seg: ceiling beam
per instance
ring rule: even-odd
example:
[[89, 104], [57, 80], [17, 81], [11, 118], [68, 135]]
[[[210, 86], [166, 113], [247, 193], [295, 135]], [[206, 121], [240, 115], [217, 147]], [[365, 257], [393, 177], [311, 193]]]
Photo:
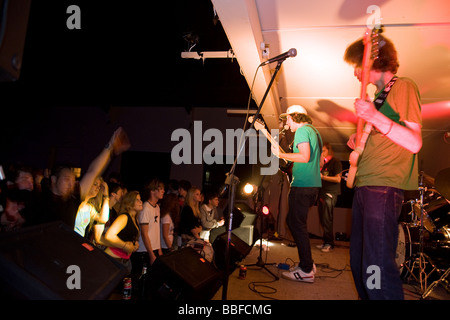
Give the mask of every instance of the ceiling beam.
[[[270, 69], [267, 67], [258, 68], [262, 61], [262, 52], [261, 45], [264, 41], [263, 37], [257, 8], [254, 0], [211, 0], [218, 15], [243, 74], [251, 89], [256, 70], [257, 72], [253, 88], [253, 97], [257, 105], [259, 105], [266, 91], [272, 76]], [[281, 111], [278, 92], [275, 81], [265, 101], [261, 111], [264, 120], [269, 128], [279, 128], [279, 115]]]

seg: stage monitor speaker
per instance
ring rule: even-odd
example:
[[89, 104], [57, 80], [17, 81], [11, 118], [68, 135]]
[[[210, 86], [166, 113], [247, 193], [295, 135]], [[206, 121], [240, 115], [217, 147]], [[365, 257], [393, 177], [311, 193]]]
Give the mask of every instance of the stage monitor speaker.
[[222, 275], [211, 263], [206, 260], [191, 247], [186, 247], [158, 257], [152, 266], [149, 275], [146, 285], [146, 292], [149, 292], [147, 299], [172, 300], [208, 300], [212, 298], [222, 284]]
[[[236, 266], [236, 263], [243, 260], [251, 251], [252, 247], [245, 242], [233, 233], [232, 232], [229, 250], [229, 273], [232, 273]], [[228, 233], [226, 232], [218, 236], [215, 240], [213, 244], [213, 248], [215, 253], [215, 263], [217, 267], [221, 270], [225, 270], [226, 264], [226, 247], [228, 240]]]
[[0, 82], [15, 81], [19, 79], [22, 63], [22, 59], [29, 15], [30, 10], [31, 0], [0, 0]]
[[[239, 208], [235, 207], [233, 210], [232, 230], [240, 227], [242, 222], [244, 221], [245, 217], [244, 215]], [[225, 225], [227, 229], [229, 225], [229, 218], [230, 216], [228, 207], [227, 205], [223, 212], [223, 216], [225, 221], [224, 227]]]
[[248, 204], [244, 202], [240, 202], [236, 201], [235, 206], [243, 214], [244, 218], [240, 225], [240, 227], [246, 226], [255, 225], [256, 219], [257, 216], [255, 212]]
[[0, 297], [8, 299], [67, 300], [92, 300], [107, 299], [126, 274], [126, 269], [100, 249], [90, 244], [62, 222], [54, 222], [27, 228], [14, 232], [0, 234]]
[[256, 228], [252, 225], [245, 225], [233, 230], [232, 232], [243, 241], [250, 246], [253, 246], [256, 241], [257, 241], [259, 237], [259, 233], [257, 228]]

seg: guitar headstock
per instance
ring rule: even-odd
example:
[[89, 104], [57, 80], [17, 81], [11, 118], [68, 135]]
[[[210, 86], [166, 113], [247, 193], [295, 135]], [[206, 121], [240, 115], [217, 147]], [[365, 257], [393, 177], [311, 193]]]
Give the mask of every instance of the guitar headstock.
[[[255, 123], [254, 124], [255, 129], [259, 131], [260, 130], [265, 129], [265, 125], [264, 124], [260, 119], [256, 119]], [[248, 119], [248, 122], [252, 123], [254, 118], [254, 116], [250, 116]]]
[[366, 49], [370, 51], [370, 60], [375, 60], [378, 58], [379, 48], [383, 45], [380, 41], [380, 35], [383, 31], [382, 28], [374, 28], [372, 29], [367, 29], [363, 37], [363, 41]]

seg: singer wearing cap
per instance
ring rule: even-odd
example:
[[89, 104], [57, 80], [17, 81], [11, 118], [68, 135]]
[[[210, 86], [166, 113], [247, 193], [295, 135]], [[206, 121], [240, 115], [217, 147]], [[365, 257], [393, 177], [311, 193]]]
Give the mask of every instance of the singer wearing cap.
[[316, 202], [319, 190], [322, 185], [320, 170], [320, 159], [322, 151], [322, 139], [316, 128], [312, 126], [312, 120], [307, 114], [306, 110], [301, 105], [292, 105], [287, 110], [287, 112], [280, 115], [281, 119], [286, 119], [286, 123], [289, 127], [291, 131], [295, 133], [293, 145], [293, 153], [284, 153], [279, 150], [279, 146], [274, 143], [272, 146], [272, 152], [278, 157], [293, 162], [291, 189], [289, 195], [289, 211], [287, 217], [287, 223], [296, 244], [300, 261], [299, 265], [287, 272], [282, 272], [282, 277], [291, 280], [301, 282], [314, 282], [315, 272], [316, 269], [312, 257], [308, 231], [307, 230], [307, 217], [309, 209]]

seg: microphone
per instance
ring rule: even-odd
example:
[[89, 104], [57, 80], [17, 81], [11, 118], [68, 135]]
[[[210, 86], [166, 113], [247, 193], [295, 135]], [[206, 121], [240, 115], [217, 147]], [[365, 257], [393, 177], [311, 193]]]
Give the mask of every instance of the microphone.
[[285, 124], [283, 128], [280, 132], [280, 134], [284, 134], [285, 131], [289, 129], [289, 125], [286, 124], [286, 126]]
[[260, 66], [262, 66], [275, 62], [281, 61], [286, 59], [289, 57], [294, 57], [297, 55], [297, 51], [295, 48], [291, 48], [290, 50], [286, 52], [268, 60], [261, 63]]

